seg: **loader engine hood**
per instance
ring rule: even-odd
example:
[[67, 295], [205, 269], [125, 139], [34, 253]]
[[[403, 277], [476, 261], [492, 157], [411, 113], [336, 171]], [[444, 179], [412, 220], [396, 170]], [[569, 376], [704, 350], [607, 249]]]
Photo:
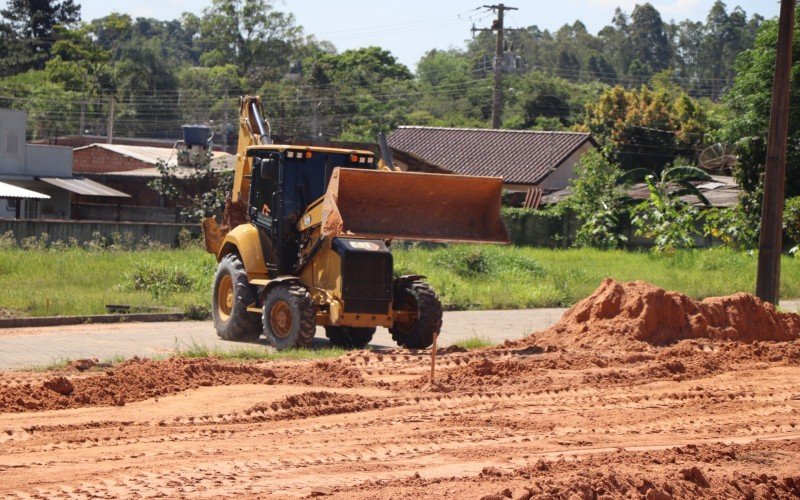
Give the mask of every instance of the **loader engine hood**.
[[502, 178], [337, 168], [333, 172], [323, 201], [322, 234], [329, 237], [350, 235], [366, 238], [389, 239], [401, 239], [438, 242], [482, 242], [509, 243], [508, 231], [500, 215], [502, 188]]

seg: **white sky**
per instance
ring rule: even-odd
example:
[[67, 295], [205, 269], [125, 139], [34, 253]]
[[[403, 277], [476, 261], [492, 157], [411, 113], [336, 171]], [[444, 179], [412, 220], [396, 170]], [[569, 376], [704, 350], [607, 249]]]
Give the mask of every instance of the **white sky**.
[[[493, 14], [474, 9], [490, 2], [450, 0], [278, 0], [278, 10], [292, 12], [307, 33], [332, 42], [340, 50], [375, 45], [388, 49], [403, 63], [412, 69], [423, 54], [432, 48], [445, 49], [452, 47], [460, 48], [471, 35], [469, 30], [473, 23], [480, 27], [488, 27]], [[616, 6], [621, 6], [629, 15], [637, 1], [633, 0], [562, 0], [558, 1], [508, 0], [507, 5], [518, 7], [518, 11], [507, 12], [506, 27], [538, 25], [540, 28], [554, 30], [579, 18], [593, 34], [610, 22]], [[140, 0], [133, 2], [122, 0], [81, 0], [83, 20], [89, 20], [115, 12], [161, 19], [175, 19], [185, 10], [199, 14], [212, 2], [208, 0]], [[665, 20], [704, 19], [714, 0], [650, 0]], [[726, 2], [730, 10], [738, 4], [750, 15], [756, 12], [767, 18], [778, 16], [779, 2], [775, 0], [742, 0], [737, 2]]]

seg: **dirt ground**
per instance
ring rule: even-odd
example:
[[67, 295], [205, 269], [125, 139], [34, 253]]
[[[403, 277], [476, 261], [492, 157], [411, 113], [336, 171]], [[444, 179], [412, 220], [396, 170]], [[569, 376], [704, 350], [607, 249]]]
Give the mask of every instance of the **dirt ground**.
[[[205, 359], [133, 360], [112, 368], [78, 363], [58, 373], [0, 372], [0, 498], [220, 497], [451, 498], [797, 498], [800, 494], [800, 335], [797, 316], [780, 313], [746, 296], [696, 302], [642, 285], [607, 282], [551, 329], [499, 347], [470, 351], [448, 348], [438, 353], [435, 385], [429, 384], [430, 353], [395, 350], [357, 351], [332, 361], [237, 364]], [[743, 325], [761, 322], [756, 337]]]

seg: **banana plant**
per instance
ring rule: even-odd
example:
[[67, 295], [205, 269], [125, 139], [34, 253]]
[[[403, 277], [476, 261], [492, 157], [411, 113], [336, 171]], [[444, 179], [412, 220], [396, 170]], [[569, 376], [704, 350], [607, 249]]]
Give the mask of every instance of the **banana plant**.
[[648, 169], [638, 169], [630, 171], [623, 176], [623, 181], [642, 177], [649, 190], [649, 198], [632, 209], [632, 221], [637, 234], [653, 240], [655, 252], [671, 252], [679, 248], [694, 246], [694, 237], [699, 234], [697, 227], [699, 215], [695, 207], [680, 198], [689, 195], [697, 197], [704, 205], [710, 206], [708, 199], [689, 180], [711, 180], [710, 176], [699, 168], [688, 166], [677, 166], [664, 169], [659, 175]]
[[631, 170], [622, 175], [621, 182], [626, 183], [641, 180], [647, 184], [650, 195], [650, 201], [655, 205], [661, 207], [674, 200], [684, 196], [694, 196], [706, 206], [712, 206], [708, 200], [690, 181], [694, 180], [711, 181], [711, 176], [701, 169], [693, 166], [674, 166], [663, 169], [660, 175], [651, 169], [641, 168]]

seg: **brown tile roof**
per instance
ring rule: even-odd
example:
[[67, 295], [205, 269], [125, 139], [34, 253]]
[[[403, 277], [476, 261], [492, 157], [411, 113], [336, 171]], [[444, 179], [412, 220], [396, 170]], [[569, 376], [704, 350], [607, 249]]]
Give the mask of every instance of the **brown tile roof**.
[[391, 147], [415, 156], [435, 165], [459, 174], [470, 175], [501, 176], [506, 183], [537, 184], [543, 180], [553, 168], [557, 167], [588, 141], [597, 146], [589, 133], [483, 129], [401, 126], [389, 137], [388, 142]]

